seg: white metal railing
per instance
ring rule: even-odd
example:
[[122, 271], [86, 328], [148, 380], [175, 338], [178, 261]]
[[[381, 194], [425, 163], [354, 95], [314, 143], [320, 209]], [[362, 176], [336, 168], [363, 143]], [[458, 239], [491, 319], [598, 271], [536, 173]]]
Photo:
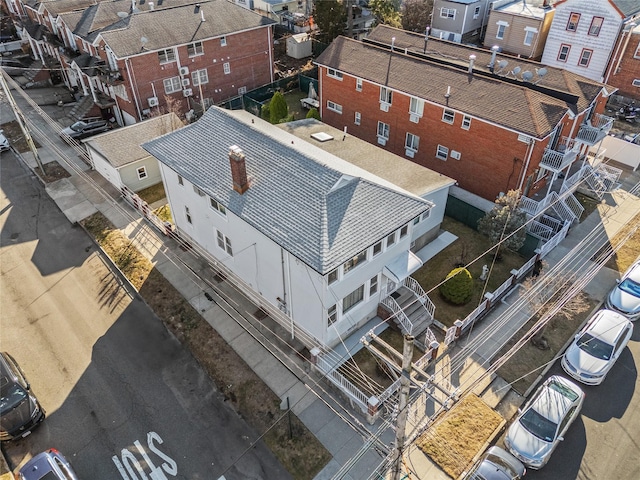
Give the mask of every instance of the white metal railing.
[[432, 322], [435, 314], [435, 305], [430, 299], [419, 283], [413, 278], [409, 276], [404, 279], [403, 285], [413, 291], [416, 295], [418, 300], [423, 306], [427, 311], [429, 315], [429, 322]]
[[499, 297], [510, 288], [513, 284], [513, 276], [511, 276], [493, 292], [492, 293], [493, 297]]
[[483, 300], [481, 304], [468, 315], [463, 321], [462, 330], [466, 329], [472, 323], [482, 314], [487, 310], [490, 304], [488, 300]]
[[566, 189], [561, 189], [562, 198], [565, 204], [573, 213], [576, 219], [580, 219], [584, 211], [584, 207], [573, 194], [566, 191]]
[[528, 233], [538, 238], [545, 240], [549, 240], [553, 236], [554, 230], [550, 227], [542, 223], [537, 220], [533, 220], [529, 225], [527, 229]]
[[538, 257], [534, 256], [531, 258], [515, 272], [516, 279], [518, 279], [518, 280], [524, 276], [534, 265], [537, 258]]
[[521, 196], [519, 206], [520, 209], [527, 213], [531, 215], [535, 215], [540, 212], [538, 212], [539, 202], [525, 196]]
[[335, 385], [361, 408], [365, 413], [367, 410], [369, 397], [366, 395], [344, 376], [336, 370], [337, 367], [333, 366], [321, 356], [318, 356], [316, 365], [334, 385]]
[[589, 124], [586, 123], [581, 126], [576, 136], [576, 140], [586, 144], [594, 145], [604, 138], [609, 132], [613, 124], [614, 119], [600, 114], [596, 114], [591, 119]]
[[576, 216], [572, 210], [565, 204], [564, 199], [560, 198], [557, 192], [552, 192], [547, 196], [551, 198], [552, 208], [558, 215], [562, 220], [569, 221], [573, 222], [576, 218]]
[[541, 259], [545, 256], [563, 240], [566, 236], [571, 225], [571, 222], [566, 221], [562, 229], [551, 239], [547, 242], [542, 245], [538, 250]]
[[381, 405], [393, 395], [397, 392], [400, 387], [400, 378], [398, 378], [377, 397], [379, 401], [379, 405]]
[[384, 297], [380, 303], [390, 309], [393, 314], [398, 321], [400, 323], [407, 334], [411, 334], [413, 330], [413, 324], [395, 300], [391, 297]]
[[595, 166], [595, 171], [600, 175], [603, 182], [607, 187], [607, 191], [611, 191], [613, 187], [618, 181], [622, 172], [622, 170], [618, 168], [602, 163]]
[[567, 137], [562, 137], [562, 140], [557, 144], [555, 148], [546, 148], [540, 163], [547, 168], [558, 172], [574, 161], [578, 153], [574, 148], [574, 140]]

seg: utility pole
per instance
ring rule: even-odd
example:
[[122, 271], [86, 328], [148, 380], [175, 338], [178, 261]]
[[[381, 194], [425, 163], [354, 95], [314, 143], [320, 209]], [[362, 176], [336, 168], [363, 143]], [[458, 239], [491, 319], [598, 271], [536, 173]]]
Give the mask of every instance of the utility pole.
[[406, 427], [408, 412], [408, 400], [410, 388], [413, 348], [414, 348], [414, 337], [410, 335], [405, 335], [403, 345], [402, 373], [400, 379], [400, 386], [399, 410], [396, 422], [396, 437], [394, 449], [394, 457], [392, 471], [392, 480], [399, 480], [402, 473], [402, 459], [406, 438]]
[[32, 152], [43, 177], [46, 175], [44, 168], [32, 138], [26, 126], [26, 122], [21, 111], [18, 107], [11, 93], [8, 85], [4, 76], [5, 73], [3, 69], [0, 72], [0, 83], [6, 95], [10, 105], [15, 115], [17, 121], [20, 126], [26, 141], [29, 147]]

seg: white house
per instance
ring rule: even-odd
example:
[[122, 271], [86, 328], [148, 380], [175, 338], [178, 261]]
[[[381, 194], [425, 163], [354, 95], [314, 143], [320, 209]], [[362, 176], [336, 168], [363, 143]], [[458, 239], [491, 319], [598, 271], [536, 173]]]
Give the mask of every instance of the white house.
[[84, 141], [88, 151], [93, 168], [118, 189], [124, 186], [135, 192], [159, 183], [162, 181], [157, 160], [141, 147], [142, 143], [178, 129], [184, 125], [175, 113], [169, 113], [135, 124], [92, 137]]
[[[435, 215], [433, 203], [284, 130], [242, 111], [227, 111], [213, 106], [195, 123], [145, 144], [144, 148], [158, 159], [172, 214], [180, 235], [202, 247], [269, 303], [282, 311], [289, 320], [312, 336], [317, 345], [330, 347], [375, 316], [381, 300], [402, 287], [402, 282], [424, 263], [411, 250], [412, 241], [437, 235], [447, 191], [453, 180], [432, 172], [432, 195], [443, 200]], [[333, 133], [315, 132], [315, 142], [335, 145], [344, 141], [330, 127], [322, 126]], [[356, 149], [358, 140], [347, 135], [344, 140]], [[360, 151], [372, 157], [372, 150]]]
[[565, 0], [555, 3], [556, 11], [550, 28], [541, 62], [546, 65], [565, 69], [596, 81], [602, 82], [618, 38], [625, 26], [640, 17], [640, 0]]

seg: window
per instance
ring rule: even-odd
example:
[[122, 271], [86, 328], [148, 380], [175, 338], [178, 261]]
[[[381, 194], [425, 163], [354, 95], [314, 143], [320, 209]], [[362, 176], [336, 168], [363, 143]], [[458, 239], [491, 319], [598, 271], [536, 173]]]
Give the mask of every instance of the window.
[[579, 66], [587, 67], [589, 64], [593, 51], [594, 50], [587, 49], [583, 49], [581, 55], [580, 59], [578, 63]]
[[328, 284], [331, 284], [338, 280], [338, 268], [337, 268], [328, 273]]
[[420, 216], [419, 216], [415, 218], [414, 217], [413, 224], [414, 226], [418, 224], [419, 222], [420, 224]]
[[423, 221], [429, 218], [430, 217], [431, 209], [428, 210], [421, 214], [421, 220]]
[[387, 140], [389, 139], [390, 128], [389, 124], [384, 123], [379, 121], [377, 127], [377, 136], [383, 138]]
[[182, 176], [180, 175], [178, 175], [178, 184], [183, 186], [184, 185], [184, 181]]
[[566, 62], [569, 55], [570, 50], [570, 46], [565, 44], [562, 44], [558, 55], [557, 60], [561, 62]]
[[442, 8], [441, 7], [440, 16], [440, 17], [444, 18], [448, 18], [455, 19], [456, 9]]
[[190, 224], [192, 224], [192, 218], [190, 212], [189, 207], [185, 206], [185, 215], [186, 221]]
[[438, 144], [437, 149], [436, 157], [442, 160], [447, 160], [449, 150], [448, 148]]
[[405, 237], [407, 235], [408, 231], [408, 225], [404, 225], [400, 230], [400, 237], [401, 239]]
[[141, 180], [147, 177], [146, 167], [144, 166], [140, 167], [137, 170], [138, 179]]
[[575, 13], [571, 12], [570, 15], [566, 28], [567, 31], [571, 31], [573, 32], [577, 31], [578, 23], [579, 23], [580, 15], [579, 13]]
[[531, 46], [536, 32], [533, 30], [526, 30], [525, 32], [524, 45], [529, 46]]
[[356, 78], [356, 90], [358, 91], [362, 91], [362, 84], [363, 86], [362, 79], [360, 78]]
[[640, 58], [640, 43], [639, 43], [636, 49], [634, 54], [634, 58]]
[[424, 101], [420, 99], [413, 97], [411, 97], [410, 102], [410, 107], [409, 114], [417, 116], [422, 118], [424, 106]]
[[373, 256], [375, 256], [382, 252], [382, 241], [380, 241], [373, 245]]
[[363, 263], [366, 259], [366, 249], [343, 264], [343, 273], [345, 274], [357, 266]]
[[369, 282], [369, 296], [372, 296], [377, 293], [378, 289], [378, 275], [372, 277]]
[[344, 296], [343, 300], [342, 310], [344, 314], [356, 305], [363, 300], [364, 289], [364, 285], [362, 285], [345, 297]]
[[496, 36], [497, 39], [504, 39], [504, 35], [508, 24], [500, 22], [498, 22], [498, 26]]
[[455, 114], [454, 110], [444, 109], [443, 114], [442, 121], [447, 122], [445, 123], [453, 124], [455, 118]]
[[183, 90], [182, 89], [182, 83], [180, 77], [176, 76], [171, 78], [165, 79], [163, 81], [165, 92], [169, 94]]
[[464, 115], [463, 118], [461, 126], [462, 129], [468, 130], [470, 129], [471, 121], [472, 120], [470, 116]]
[[327, 71], [327, 76], [340, 80], [344, 79], [343, 78], [343, 74], [340, 72], [334, 69], [328, 68]]
[[640, 79], [635, 79], [632, 81], [632, 85], [636, 87], [640, 87]]
[[223, 68], [224, 74], [230, 74], [230, 64], [229, 62], [225, 62], [224, 64], [223, 62]]
[[356, 125], [360, 125], [361, 121], [361, 113], [359, 112], [355, 112], [355, 115], [354, 122]]
[[330, 110], [340, 114], [342, 113], [342, 106], [331, 101], [327, 101], [327, 108]]
[[193, 85], [195, 86], [208, 83], [208, 74], [206, 69], [200, 69], [202, 70], [197, 70], [191, 73], [192, 81]]
[[167, 49], [158, 52], [158, 56], [160, 64], [164, 64], [172, 62], [176, 60], [175, 53], [176, 52], [172, 49]]
[[227, 46], [227, 41], [225, 36], [224, 36], [220, 38], [220, 46], [225, 47], [223, 46]]
[[331, 325], [336, 322], [337, 318], [337, 310], [336, 305], [334, 305], [328, 308], [327, 315], [328, 325]]
[[593, 17], [591, 24], [589, 28], [588, 35], [593, 36], [598, 36], [600, 32], [604, 19], [603, 17]]
[[191, 57], [197, 56], [199, 55], [203, 55], [203, 47], [202, 42], [195, 42], [187, 46], [188, 56]]
[[407, 149], [416, 152], [418, 151], [419, 141], [419, 137], [416, 135], [407, 132], [406, 136], [405, 147]]
[[380, 92], [380, 101], [381, 103], [390, 104], [392, 103], [392, 91], [385, 87], [381, 87]]
[[473, 17], [474, 19], [478, 19], [480, 15], [481, 6], [476, 6], [474, 10], [474, 14]]
[[218, 230], [216, 230], [217, 238], [217, 243], [219, 248], [225, 251], [228, 255], [233, 256], [232, 248], [230, 239], [223, 234]]
[[211, 208], [212, 208], [221, 214], [226, 216], [226, 209], [224, 206], [214, 199], [210, 197], [210, 204]]
[[242, 95], [246, 94], [247, 90], [247, 87], [245, 86], [238, 88], [238, 95]]
[[387, 249], [395, 243], [395, 231], [388, 236], [386, 240], [386, 243]]

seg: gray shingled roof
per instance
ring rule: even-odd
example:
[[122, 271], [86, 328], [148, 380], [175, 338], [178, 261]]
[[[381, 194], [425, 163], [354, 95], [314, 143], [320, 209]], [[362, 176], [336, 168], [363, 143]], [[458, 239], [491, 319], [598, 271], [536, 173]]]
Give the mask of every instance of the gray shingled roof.
[[[146, 37], [145, 51], [154, 51], [204, 40], [271, 25], [275, 22], [254, 12], [236, 5], [226, 0], [213, 0], [206, 2], [199, 3], [199, 7], [189, 5], [143, 12], [131, 16], [127, 26], [102, 33], [102, 37], [117, 57], [122, 58], [140, 53], [141, 47], [140, 37]], [[205, 22], [201, 22], [201, 14], [205, 17]]]
[[113, 167], [117, 168], [150, 157], [149, 153], [140, 146], [143, 143], [169, 133], [185, 125], [174, 112], [163, 115], [92, 137], [84, 141], [103, 156]]
[[[163, 163], [221, 203], [231, 212], [238, 216], [318, 272], [325, 274], [430, 208], [430, 203], [419, 198], [356, 176], [339, 188], [332, 189], [343, 177], [342, 172], [327, 166], [334, 157], [319, 150], [317, 157], [291, 146], [291, 142], [300, 140], [256, 118], [256, 125], [241, 121], [231, 113], [212, 106], [198, 122], [147, 143], [142, 146]], [[246, 166], [251, 187], [242, 196], [233, 190], [228, 154], [231, 144], [238, 145], [246, 155]]]
[[640, 1], [636, 0], [611, 0], [613, 4], [615, 4], [623, 13], [627, 17], [640, 12]]

